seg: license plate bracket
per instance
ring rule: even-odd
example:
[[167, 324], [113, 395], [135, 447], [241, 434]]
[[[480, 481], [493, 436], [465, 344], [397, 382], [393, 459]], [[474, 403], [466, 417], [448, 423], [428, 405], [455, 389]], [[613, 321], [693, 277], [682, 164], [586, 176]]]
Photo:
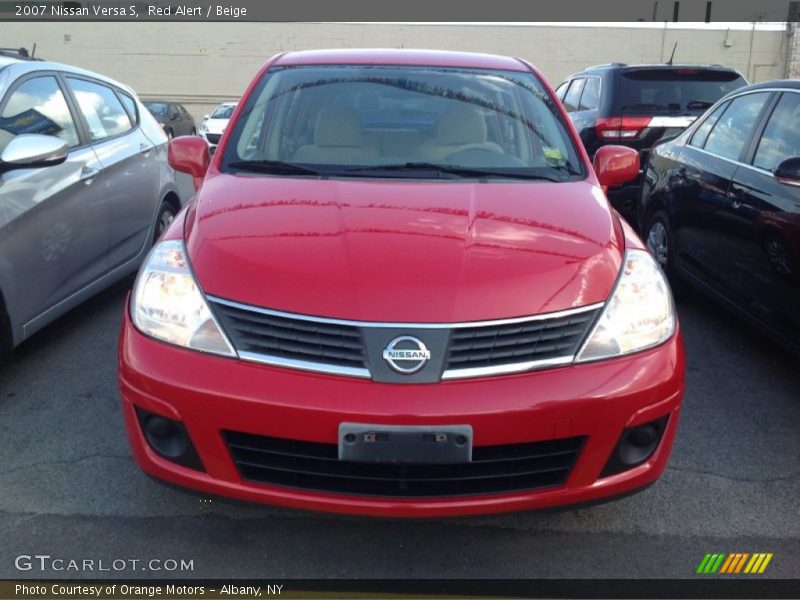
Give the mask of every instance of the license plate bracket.
[[368, 463], [458, 464], [471, 462], [473, 433], [471, 425], [411, 426], [377, 425], [370, 424], [344, 422], [339, 425], [338, 448], [338, 456], [341, 461]]

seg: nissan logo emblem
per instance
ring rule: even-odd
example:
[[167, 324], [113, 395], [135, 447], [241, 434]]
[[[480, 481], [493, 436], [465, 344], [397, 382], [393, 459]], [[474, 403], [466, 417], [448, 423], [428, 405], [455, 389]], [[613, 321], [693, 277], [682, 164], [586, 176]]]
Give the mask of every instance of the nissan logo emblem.
[[394, 371], [406, 375], [414, 374], [422, 369], [431, 357], [431, 352], [422, 341], [415, 337], [411, 336], [399, 336], [390, 341], [383, 351], [383, 358]]

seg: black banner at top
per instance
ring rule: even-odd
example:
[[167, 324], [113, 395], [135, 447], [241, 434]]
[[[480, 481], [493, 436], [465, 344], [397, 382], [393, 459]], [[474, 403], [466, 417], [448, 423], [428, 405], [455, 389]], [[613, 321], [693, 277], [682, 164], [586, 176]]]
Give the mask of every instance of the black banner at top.
[[351, 22], [644, 22], [779, 22], [792, 20], [791, 15], [800, 14], [800, 0], [602, 0], [591, 2], [584, 0], [406, 0], [399, 2], [368, 0], [294, 0], [290, 2], [269, 2], [262, 0], [114, 0], [110, 1], [90, 0], [39, 1], [32, 0], [0, 0], [0, 20], [53, 21], [202, 21], [295, 22], [320, 21]]

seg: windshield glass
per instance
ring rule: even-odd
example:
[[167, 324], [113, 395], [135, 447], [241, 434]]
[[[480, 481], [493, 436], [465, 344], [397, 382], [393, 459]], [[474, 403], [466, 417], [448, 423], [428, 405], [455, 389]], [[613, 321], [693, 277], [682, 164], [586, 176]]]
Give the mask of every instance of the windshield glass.
[[143, 102], [144, 105], [152, 115], [156, 117], [160, 117], [166, 115], [168, 108], [168, 104], [163, 102]]
[[497, 176], [541, 178], [559, 181], [584, 176], [581, 163], [553, 102], [533, 73], [429, 67], [365, 66], [305, 66], [280, 68], [269, 72], [254, 91], [236, 124], [222, 161], [223, 170], [245, 169], [285, 175], [312, 174], [382, 177]]
[[236, 106], [234, 105], [219, 105], [213, 112], [211, 116], [212, 119], [230, 119]]

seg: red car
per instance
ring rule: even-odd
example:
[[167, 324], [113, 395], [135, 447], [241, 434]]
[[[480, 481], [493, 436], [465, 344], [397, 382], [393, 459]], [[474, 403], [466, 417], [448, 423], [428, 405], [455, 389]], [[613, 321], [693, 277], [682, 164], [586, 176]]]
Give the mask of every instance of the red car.
[[676, 430], [684, 385], [684, 353], [671, 295], [663, 274], [629, 226], [610, 208], [603, 189], [638, 176], [638, 153], [610, 145], [599, 149], [593, 169], [563, 108], [540, 73], [524, 60], [485, 55], [414, 51], [315, 51], [277, 55], [264, 66], [243, 97], [212, 160], [200, 137], [177, 138], [170, 145], [173, 168], [195, 176], [197, 199], [179, 215], [145, 261], [129, 299], [119, 345], [119, 379], [127, 428], [136, 461], [150, 475], [200, 492], [305, 509], [382, 516], [419, 517], [490, 513], [596, 501], [632, 492], [655, 481], [666, 467]]

